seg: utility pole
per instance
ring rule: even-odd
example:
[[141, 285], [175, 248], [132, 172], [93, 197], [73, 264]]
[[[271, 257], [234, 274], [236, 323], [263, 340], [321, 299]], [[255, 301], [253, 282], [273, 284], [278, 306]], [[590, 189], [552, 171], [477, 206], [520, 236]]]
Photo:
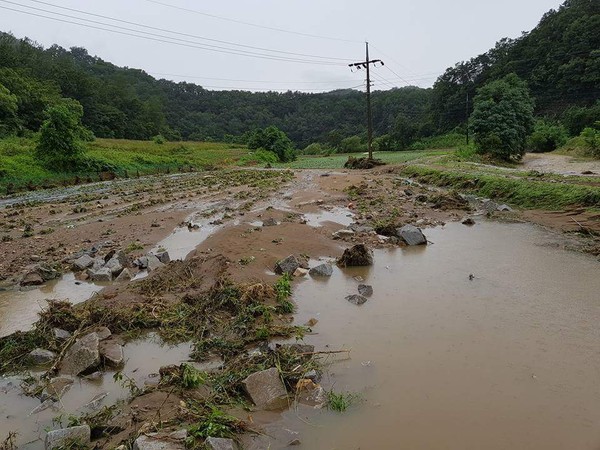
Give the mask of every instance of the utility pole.
[[371, 96], [370, 64], [374, 66], [379, 63], [383, 66], [384, 62], [378, 59], [372, 60], [369, 59], [369, 47], [368, 42], [365, 42], [366, 46], [366, 58], [364, 62], [360, 62], [349, 64], [351, 69], [356, 67], [359, 71], [362, 67], [366, 69], [366, 85], [367, 109], [368, 131], [368, 155], [369, 160], [373, 159], [372, 151], [373, 129], [372, 117]]
[[466, 99], [466, 112], [465, 110], [466, 118], [466, 144], [468, 147], [469, 143], [469, 93], [467, 90]]

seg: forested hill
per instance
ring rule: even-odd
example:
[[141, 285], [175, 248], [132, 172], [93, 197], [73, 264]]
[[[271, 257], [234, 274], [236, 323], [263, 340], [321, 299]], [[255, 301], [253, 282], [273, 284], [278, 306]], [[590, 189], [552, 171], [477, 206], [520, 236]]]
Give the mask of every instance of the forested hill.
[[[327, 143], [334, 147], [345, 137], [365, 134], [365, 114], [364, 93], [354, 90], [344, 90], [321, 94], [230, 91], [211, 91], [194, 84], [157, 80], [141, 70], [119, 67], [91, 55], [83, 48], [64, 49], [55, 45], [47, 49], [27, 39], [18, 39], [10, 34], [0, 33], [0, 135], [10, 132], [38, 131], [46, 108], [64, 96], [78, 100], [84, 107], [83, 123], [99, 137], [146, 139], [162, 133], [169, 139], [210, 140], [228, 140], [260, 127], [274, 125], [285, 131], [299, 148], [313, 142]], [[573, 105], [592, 105], [600, 96], [600, 0], [568, 0], [558, 10], [547, 12], [535, 29], [516, 39], [503, 39], [490, 51], [447, 70], [430, 90], [411, 87], [375, 92], [373, 100], [375, 134], [391, 134], [397, 148], [402, 148], [416, 138], [448, 131], [465, 125], [465, 105], [467, 96], [472, 99], [478, 87], [514, 71], [529, 84], [536, 102], [538, 114], [556, 117]], [[16, 103], [16, 115], [7, 106]]]
[[600, 98], [600, 0], [567, 0], [558, 9], [547, 12], [535, 28], [515, 39], [503, 39], [491, 50], [468, 61], [459, 63], [439, 77], [434, 86], [432, 112], [437, 129], [449, 130], [462, 123], [462, 119], [456, 116], [455, 110], [464, 110], [467, 94], [472, 99], [477, 89], [489, 81], [496, 80], [510, 73], [515, 73], [528, 83], [536, 102], [536, 114], [555, 118], [560, 117], [564, 111], [573, 106], [590, 106]]

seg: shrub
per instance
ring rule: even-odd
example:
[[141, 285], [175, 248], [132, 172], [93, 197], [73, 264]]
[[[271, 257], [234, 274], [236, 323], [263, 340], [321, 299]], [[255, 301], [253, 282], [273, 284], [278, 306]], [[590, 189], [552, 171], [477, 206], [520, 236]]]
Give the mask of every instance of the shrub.
[[367, 151], [367, 145], [363, 142], [359, 136], [353, 136], [342, 139], [338, 147], [338, 153], [348, 153], [363, 152]]
[[153, 142], [159, 145], [162, 145], [166, 143], [166, 140], [164, 136], [160, 134], [155, 136], [152, 138]]
[[301, 153], [305, 155], [320, 155], [324, 154], [324, 150], [323, 146], [319, 143], [312, 143], [303, 149]]
[[278, 158], [274, 153], [261, 148], [243, 157], [239, 161], [239, 165], [254, 165], [263, 163], [266, 164], [274, 164], [278, 162]]
[[592, 156], [596, 157], [600, 157], [600, 131], [590, 127], [586, 127], [580, 135], [584, 143], [586, 152]]
[[549, 152], [557, 149], [565, 144], [567, 140], [567, 134], [565, 129], [560, 125], [549, 123], [543, 120], [539, 120], [536, 124], [533, 133], [529, 136], [527, 145], [529, 150], [535, 153]]
[[295, 160], [296, 158], [295, 150], [291, 141], [285, 133], [274, 126], [271, 126], [264, 129], [256, 129], [248, 139], [248, 149], [263, 149], [274, 153], [280, 162], [287, 162]]

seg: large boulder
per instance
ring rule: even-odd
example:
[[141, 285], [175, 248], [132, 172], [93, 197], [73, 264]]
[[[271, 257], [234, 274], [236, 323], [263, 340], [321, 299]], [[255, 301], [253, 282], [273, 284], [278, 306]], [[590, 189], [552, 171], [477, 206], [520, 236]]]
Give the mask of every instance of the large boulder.
[[99, 344], [99, 339], [97, 333], [90, 333], [75, 342], [66, 353], [60, 365], [60, 375], [77, 375], [95, 367], [100, 363]]
[[116, 282], [121, 283], [130, 281], [133, 277], [133, 276], [129, 270], [130, 269], [124, 268], [115, 280]]
[[185, 442], [169, 435], [165, 436], [161, 436], [154, 433], [153, 434], [143, 435], [136, 439], [133, 446], [133, 450], [181, 450], [185, 449]]
[[428, 241], [420, 229], [413, 225], [408, 224], [397, 230], [397, 236], [404, 241], [407, 245], [411, 246], [418, 245], [426, 245]]
[[310, 275], [314, 277], [330, 277], [333, 273], [333, 269], [331, 265], [332, 264], [324, 263], [310, 269], [309, 274]]
[[147, 257], [148, 265], [147, 263], [147, 268], [148, 272], [150, 272], [164, 266], [164, 264], [154, 255], [148, 255]]
[[242, 381], [243, 386], [253, 402], [259, 408], [269, 410], [278, 409], [288, 406], [287, 392], [280, 376], [278, 369], [273, 367], [269, 369], [251, 374], [247, 378]]
[[155, 254], [155, 255], [161, 263], [166, 264], [167, 264], [171, 261], [169, 253], [166, 251], [162, 251]]
[[102, 282], [108, 282], [112, 281], [112, 273], [110, 269], [105, 267], [97, 269], [88, 269], [88, 275], [91, 281]]
[[208, 437], [204, 443], [205, 446], [210, 450], [236, 450], [235, 442], [231, 439], [222, 438]]
[[358, 244], [345, 250], [342, 256], [338, 260], [338, 264], [343, 267], [362, 266], [369, 266], [373, 264], [373, 253], [366, 245], [362, 244]]
[[277, 274], [283, 275], [284, 274], [292, 275], [300, 266], [301, 268], [301, 263], [297, 257], [293, 255], [290, 255], [284, 259], [279, 261], [275, 264], [274, 271]]
[[124, 267], [123, 266], [117, 258], [113, 257], [105, 264], [104, 268], [108, 268], [111, 272], [112, 276], [117, 276], [120, 274]]
[[99, 345], [99, 350], [100, 354], [106, 365], [113, 368], [117, 368], [123, 365], [124, 361], [124, 356], [123, 347], [117, 342], [113, 340], [101, 341]]
[[31, 362], [36, 365], [42, 365], [47, 364], [51, 362], [55, 359], [57, 355], [53, 352], [45, 349], [37, 348], [29, 353], [28, 357]]
[[56, 279], [60, 277], [61, 273], [49, 264], [44, 263], [37, 266], [35, 270], [41, 277], [44, 281], [44, 282]]
[[35, 272], [30, 272], [26, 274], [23, 278], [20, 283], [21, 286], [36, 286], [44, 284], [44, 279], [38, 273], [34, 271]]
[[[80, 448], [80, 446], [87, 447], [91, 439], [91, 428], [87, 425], [82, 425], [73, 427], [50, 431], [47, 433], [45, 441], [45, 449], [50, 450], [58, 448]], [[76, 447], [75, 444], [79, 444]]]

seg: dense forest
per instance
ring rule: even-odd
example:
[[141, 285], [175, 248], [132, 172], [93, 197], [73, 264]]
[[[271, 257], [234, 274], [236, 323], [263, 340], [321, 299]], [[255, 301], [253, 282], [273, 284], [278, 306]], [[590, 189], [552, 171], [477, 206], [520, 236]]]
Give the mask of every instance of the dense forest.
[[[283, 130], [299, 149], [316, 141], [336, 147], [346, 137], [365, 134], [365, 116], [364, 93], [354, 90], [340, 90], [318, 94], [291, 92], [254, 93], [242, 91], [211, 91], [192, 83], [158, 80], [140, 70], [118, 67], [90, 54], [83, 48], [64, 49], [56, 45], [45, 48], [28, 39], [19, 39], [8, 33], [0, 33], [0, 133], [25, 133], [39, 130], [46, 108], [64, 97], [75, 99], [83, 106], [83, 124], [99, 137], [135, 139], [147, 139], [160, 134], [171, 140], [233, 140], [255, 129], [274, 125]], [[535, 29], [516, 39], [503, 39], [491, 50], [468, 61], [459, 63], [440, 76], [432, 88], [407, 87], [375, 92], [373, 96], [375, 135], [391, 135], [400, 149], [415, 139], [465, 128], [467, 97], [472, 99], [480, 86], [514, 72], [528, 83], [535, 101], [537, 115], [555, 119], [570, 113], [577, 123], [597, 120], [598, 108], [592, 109], [600, 95], [600, 4], [597, 0], [567, 0], [559, 9], [548, 12]]]

